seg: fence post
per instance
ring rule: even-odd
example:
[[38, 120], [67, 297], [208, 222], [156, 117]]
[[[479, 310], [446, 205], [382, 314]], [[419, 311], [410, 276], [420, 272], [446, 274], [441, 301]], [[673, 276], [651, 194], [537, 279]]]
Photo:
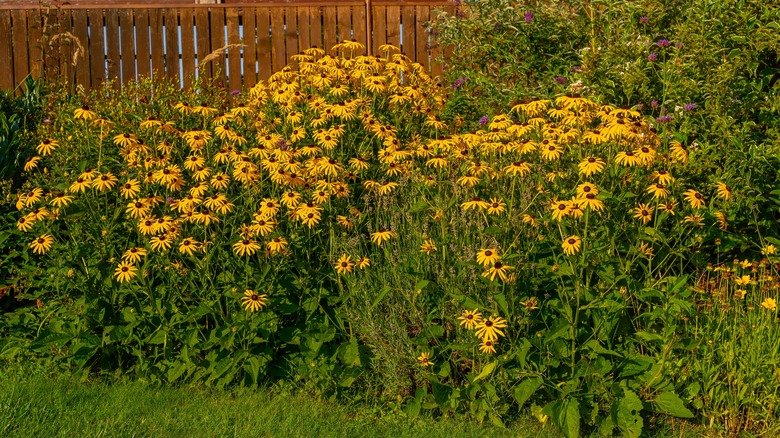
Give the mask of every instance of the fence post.
[[372, 0], [365, 0], [366, 16], [366, 28], [367, 32], [366, 51], [368, 55], [373, 55], [372, 45], [373, 43], [372, 8]]

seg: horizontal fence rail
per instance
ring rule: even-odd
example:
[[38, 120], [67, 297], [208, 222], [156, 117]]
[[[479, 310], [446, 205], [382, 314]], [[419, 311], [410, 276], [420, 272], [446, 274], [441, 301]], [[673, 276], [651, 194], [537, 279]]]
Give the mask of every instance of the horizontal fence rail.
[[250, 87], [288, 64], [292, 56], [314, 45], [328, 50], [340, 41], [355, 39], [368, 48], [354, 55], [381, 54], [379, 46], [392, 43], [413, 60], [430, 69], [434, 76], [442, 73], [438, 58], [439, 48], [426, 27], [436, 7], [454, 12], [454, 2], [441, 0], [391, 1], [348, 1], [316, 2], [279, 0], [274, 2], [213, 5], [191, 5], [167, 6], [136, 4], [104, 6], [92, 5], [42, 9], [0, 7], [0, 89], [11, 89], [28, 75], [79, 84], [86, 89], [99, 87], [107, 80], [114, 80], [114, 87], [145, 76], [178, 78], [182, 86], [191, 87], [194, 78], [203, 77], [232, 90]]

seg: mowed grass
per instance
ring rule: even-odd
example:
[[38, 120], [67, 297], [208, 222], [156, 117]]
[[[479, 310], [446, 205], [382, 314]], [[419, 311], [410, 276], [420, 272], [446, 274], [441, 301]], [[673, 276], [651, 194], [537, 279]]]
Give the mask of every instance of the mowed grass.
[[[561, 436], [550, 422], [541, 425], [531, 416], [522, 417], [505, 430], [492, 425], [446, 418], [410, 418], [401, 412], [382, 410], [362, 402], [355, 407], [302, 394], [291, 394], [267, 389], [226, 391], [204, 388], [156, 387], [140, 383], [85, 383], [62, 377], [54, 378], [35, 373], [21, 377], [17, 373], [9, 374], [7, 369], [0, 376], [0, 436], [7, 437], [266, 437], [472, 437], [476, 436], [553, 438]], [[718, 436], [715, 431], [685, 424], [680, 424], [649, 433], [650, 437], [687, 437]]]
[[7, 437], [261, 437], [471, 437], [489, 430], [491, 436], [513, 436], [558, 437], [553, 425], [532, 424], [533, 419], [505, 430], [462, 420], [411, 419], [400, 412], [378, 412], [366, 406], [354, 408], [301, 394], [293, 395], [264, 390], [223, 391], [201, 388], [154, 387], [138, 383], [81, 383], [62, 378], [56, 379], [35, 376], [25, 379], [0, 377], [0, 436]]

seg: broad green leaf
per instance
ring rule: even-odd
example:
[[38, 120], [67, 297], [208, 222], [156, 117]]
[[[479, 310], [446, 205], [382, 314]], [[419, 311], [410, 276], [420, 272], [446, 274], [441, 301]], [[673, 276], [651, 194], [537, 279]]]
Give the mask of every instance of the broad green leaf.
[[653, 406], [656, 412], [682, 418], [693, 418], [693, 414], [690, 410], [686, 408], [682, 400], [672, 391], [664, 391], [657, 396], [653, 402]]
[[542, 384], [544, 380], [540, 377], [532, 377], [524, 380], [513, 389], [513, 396], [517, 402], [519, 406], [522, 406], [538, 389]]
[[475, 382], [483, 379], [490, 375], [496, 367], [498, 362], [494, 361], [485, 365], [478, 376], [474, 378], [473, 382]]
[[390, 286], [384, 286], [386, 287], [382, 288], [379, 294], [374, 300], [371, 305], [371, 309], [375, 308], [378, 304], [392, 289]]

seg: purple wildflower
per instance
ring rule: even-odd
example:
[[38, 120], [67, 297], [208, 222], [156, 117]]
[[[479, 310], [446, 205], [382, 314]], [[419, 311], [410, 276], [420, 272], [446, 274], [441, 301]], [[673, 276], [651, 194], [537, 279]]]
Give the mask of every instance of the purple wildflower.
[[574, 73], [578, 73], [582, 71], [582, 67], [580, 66], [573, 66], [570, 68], [570, 72]]
[[170, 204], [171, 203], [175, 200], [173, 199], [175, 198], [169, 197], [166, 198], [166, 203]]
[[659, 104], [659, 102], [655, 99], [651, 101], [651, 107], [654, 109], [658, 108]]
[[674, 118], [673, 117], [672, 115], [665, 115], [663, 116], [658, 117], [654, 120], [658, 123], [665, 123], [670, 121]]
[[665, 39], [660, 39], [656, 44], [658, 47], [663, 48], [669, 47], [671, 44], [671, 42], [669, 40]]
[[647, 16], [642, 16], [639, 18], [639, 22], [643, 24], [647, 24], [649, 21], [649, 17]]
[[479, 119], [479, 124], [483, 126], [487, 124], [488, 124], [489, 120], [488, 116], [486, 114]]
[[465, 77], [461, 77], [457, 79], [452, 83], [451, 87], [453, 90], [458, 88], [464, 84], [464, 83], [469, 79]]
[[287, 148], [287, 143], [285, 139], [281, 139], [277, 141], [276, 144], [281, 150], [286, 150]]
[[567, 80], [565, 78], [561, 77], [556, 77], [555, 76], [554, 81], [562, 85], [566, 85], [567, 84]]
[[240, 90], [232, 90], [230, 94], [234, 96], [240, 94]]
[[697, 105], [694, 103], [688, 103], [684, 105], [684, 110], [686, 111], [690, 111], [696, 108]]
[[44, 119], [43, 122], [44, 124], [48, 124], [51, 123], [51, 119]]
[[648, 61], [652, 62], [656, 60], [657, 58], [657, 54], [655, 53], [651, 53], [647, 58]]
[[524, 16], [525, 22], [530, 24], [533, 20], [533, 13], [530, 11], [526, 11]]
[[680, 49], [685, 47], [685, 44], [680, 42], [675, 42], [674, 44], [675, 48], [676, 48]]

